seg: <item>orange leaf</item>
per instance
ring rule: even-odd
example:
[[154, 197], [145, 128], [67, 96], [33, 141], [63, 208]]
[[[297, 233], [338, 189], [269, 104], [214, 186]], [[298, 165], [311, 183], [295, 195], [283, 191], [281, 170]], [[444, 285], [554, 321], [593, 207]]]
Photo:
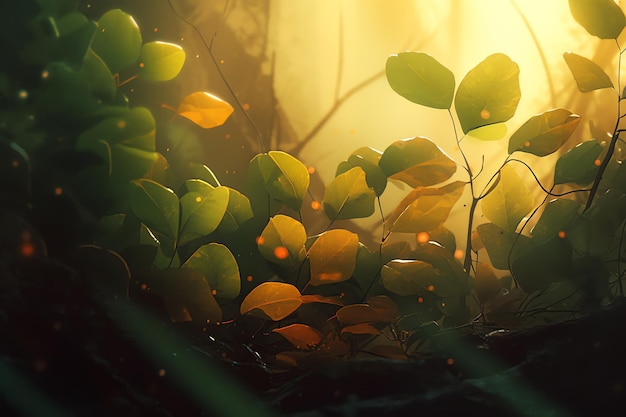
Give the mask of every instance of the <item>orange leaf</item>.
[[389, 323], [394, 321], [399, 316], [399, 312], [392, 300], [385, 296], [377, 296], [368, 300], [372, 304], [354, 304], [343, 307], [337, 311], [337, 318], [340, 323], [346, 325], [366, 323]]
[[342, 298], [336, 296], [332, 296], [328, 297], [316, 294], [310, 295], [302, 295], [301, 298], [304, 304], [316, 303], [320, 303], [329, 304], [340, 306], [344, 306], [344, 302], [340, 299]]
[[366, 323], [359, 323], [361, 324], [351, 325], [347, 326], [342, 329], [341, 333], [364, 334], [377, 335], [381, 332], [370, 324]]
[[252, 290], [244, 299], [241, 304], [240, 309], [240, 314], [248, 314], [265, 319], [270, 319], [274, 321], [281, 320], [289, 315], [299, 308], [302, 303], [300, 292], [296, 287], [290, 284], [278, 282], [264, 282]]
[[207, 92], [194, 92], [184, 98], [177, 110], [178, 114], [190, 120], [201, 127], [206, 128], [211, 128], [219, 126], [223, 124], [233, 112], [233, 107], [227, 102]]
[[281, 335], [291, 343], [298, 349], [309, 350], [320, 343], [323, 337], [323, 334], [317, 330], [307, 325], [301, 324], [293, 324], [284, 327], [273, 329], [272, 331]]

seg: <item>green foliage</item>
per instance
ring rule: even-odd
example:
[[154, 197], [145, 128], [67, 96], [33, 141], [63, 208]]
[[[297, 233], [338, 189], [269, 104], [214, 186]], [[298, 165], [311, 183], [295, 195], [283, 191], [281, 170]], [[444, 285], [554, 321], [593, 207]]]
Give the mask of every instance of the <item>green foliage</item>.
[[[396, 345], [380, 354], [404, 359], [442, 327], [465, 323], [473, 316], [498, 323], [505, 317], [523, 319], [525, 311], [548, 310], [563, 297], [573, 315], [603, 305], [622, 295], [626, 203], [625, 170], [614, 154], [621, 131], [617, 126], [607, 147], [592, 139], [564, 149], [582, 118], [562, 107], [533, 114], [509, 138], [502, 164], [493, 172], [474, 171], [463, 148], [470, 145], [455, 136], [463, 161], [454, 161], [434, 140], [421, 136], [391, 142], [384, 152], [361, 146], [340, 162], [319, 203], [309, 190], [311, 178], [306, 164], [286, 152], [274, 150], [257, 154], [249, 163], [246, 188], [241, 191], [223, 185], [208, 166], [197, 163], [184, 164], [174, 172], [156, 143], [157, 122], [150, 109], [132, 105], [120, 91], [119, 71], [147, 81], [165, 82], [179, 75], [187, 55], [180, 46], [163, 41], [143, 43], [140, 29], [132, 16], [118, 9], [105, 13], [96, 24], [77, 12], [48, 11], [43, 17], [53, 30], [24, 46], [26, 60], [39, 66], [43, 75], [32, 107], [43, 126], [19, 136], [23, 142], [0, 139], [1, 198], [16, 207], [30, 207], [33, 163], [30, 156], [69, 152], [82, 161], [73, 174], [63, 174], [81, 203], [96, 195], [105, 204], [91, 240], [101, 246], [82, 246], [78, 254], [100, 280], [108, 273], [122, 278], [111, 283], [117, 296], [142, 298], [147, 292], [161, 298], [171, 320], [206, 327], [231, 322], [261, 321], [263, 332], [288, 341], [296, 351], [274, 352], [276, 360], [299, 366], [311, 358], [348, 358], [363, 346], [361, 337], [384, 335]], [[412, 103], [456, 113], [462, 132], [489, 141], [506, 137], [506, 122], [514, 116], [520, 99], [519, 66], [504, 54], [490, 55], [468, 72], [457, 87], [454, 73], [423, 52], [402, 52], [387, 58], [386, 75], [391, 88]], [[602, 38], [616, 38], [624, 27], [624, 17], [613, 1], [569, 1], [574, 17], [592, 34]], [[376, 200], [384, 199], [391, 179], [412, 187], [386, 214], [378, 204], [384, 234], [375, 250], [370, 250], [348, 226], [334, 227], [336, 221], [369, 217], [376, 212]], [[223, 125], [235, 109], [227, 102], [202, 90], [187, 95], [173, 112], [203, 128]], [[615, 87], [609, 76], [592, 61], [569, 52], [563, 56], [581, 92]], [[513, 158], [516, 152], [532, 154], [532, 161], [558, 152], [552, 188], [541, 185], [530, 164]], [[329, 222], [324, 232], [314, 235], [301, 209], [309, 197], [314, 209], [322, 208]], [[19, 236], [22, 253], [46, 254], [46, 245], [29, 224]], [[461, 206], [468, 207], [467, 229], [458, 233], [447, 228], [450, 214]], [[533, 175], [546, 197], [540, 203], [524, 181]], [[55, 142], [59, 131], [76, 140], [60, 145]], [[568, 195], [591, 191], [584, 205]], [[47, 195], [64, 193], [60, 187], [45, 189]], [[483, 190], [479, 190], [477, 178], [487, 176]], [[165, 126], [174, 126], [182, 119], [176, 116]], [[493, 269], [511, 273], [500, 279]], [[485, 218], [476, 225], [478, 207]], [[591, 189], [574, 188], [591, 184]]]
[[491, 55], [467, 73], [459, 85], [455, 99], [455, 107], [463, 132], [467, 133], [476, 128], [509, 120], [515, 113], [521, 94], [519, 83], [519, 66], [506, 55], [498, 53]]

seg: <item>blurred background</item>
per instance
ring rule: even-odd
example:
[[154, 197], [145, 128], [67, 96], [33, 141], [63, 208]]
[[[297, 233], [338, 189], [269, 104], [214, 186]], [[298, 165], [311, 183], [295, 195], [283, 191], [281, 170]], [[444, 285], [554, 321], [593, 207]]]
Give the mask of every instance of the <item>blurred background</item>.
[[[614, 127], [617, 97], [612, 89], [582, 94], [577, 89], [561, 54], [569, 50], [598, 62], [616, 82], [618, 49], [614, 41], [601, 41], [587, 34], [571, 17], [567, 0], [297, 0], [109, 0], [81, 3], [82, 11], [96, 19], [109, 8], [120, 8], [134, 15], [146, 40], [163, 40], [181, 44], [187, 52], [187, 62], [179, 78], [157, 87], [136, 81], [124, 87], [131, 100], [150, 106], [165, 123], [158, 131], [159, 148], [170, 161], [197, 161], [209, 166], [223, 184], [242, 189], [249, 160], [258, 152], [278, 149], [292, 153], [314, 171], [311, 190], [314, 199], [323, 198], [323, 186], [332, 180], [337, 165], [359, 147], [370, 146], [382, 151], [394, 141], [419, 135], [431, 138], [456, 161], [461, 161], [448, 112], [415, 105], [391, 91], [383, 72], [388, 55], [404, 51], [422, 51], [431, 55], [454, 72], [457, 86], [467, 72], [490, 54], [503, 52], [519, 65], [522, 97], [515, 117], [506, 123], [508, 133], [497, 142], [467, 137], [460, 143], [476, 173], [484, 155], [485, 167], [479, 180], [487, 181], [505, 160], [509, 136], [532, 115], [560, 106], [581, 115], [583, 120], [563, 152], [581, 140], [601, 137]], [[209, 91], [232, 103], [236, 110], [225, 126], [205, 131], [161, 108], [161, 104], [176, 107], [184, 95], [201, 90]], [[355, 222], [362, 240], [374, 244], [380, 239], [380, 214]], [[526, 159], [549, 189], [551, 185], [552, 170], [558, 154], [542, 158], [530, 156]], [[304, 221], [310, 235], [322, 231], [329, 223], [322, 211], [304, 210]], [[390, 183], [381, 200], [384, 213], [389, 213], [408, 190]], [[451, 216], [448, 227], [463, 234], [467, 213], [460, 201]], [[521, 175], [537, 194], [537, 205], [543, 196], [530, 173], [517, 164]], [[460, 168], [455, 179], [467, 180], [467, 174]], [[460, 249], [465, 237], [457, 235]]]

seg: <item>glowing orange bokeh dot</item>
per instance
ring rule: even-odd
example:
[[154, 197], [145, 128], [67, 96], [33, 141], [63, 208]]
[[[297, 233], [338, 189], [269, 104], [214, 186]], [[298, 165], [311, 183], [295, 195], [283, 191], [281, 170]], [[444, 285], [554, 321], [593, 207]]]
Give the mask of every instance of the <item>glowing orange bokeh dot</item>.
[[434, 285], [430, 284], [432, 285], [429, 285], [427, 289], [431, 292], [434, 291], [435, 288]]
[[530, 145], [531, 145], [529, 141], [525, 141], [527, 142], [524, 142], [524, 146], [526, 147], [530, 147]]
[[480, 113], [480, 117], [484, 120], [486, 120], [490, 118], [490, 114], [489, 110], [485, 109], [483, 109]]
[[597, 159], [594, 161], [594, 165], [596, 166], [600, 166], [602, 162], [601, 160]]
[[214, 297], [217, 293], [217, 290], [213, 289], [211, 292], [213, 296], [214, 294]]
[[562, 230], [558, 232], [558, 237], [562, 239], [565, 238], [566, 234], [565, 231]]
[[313, 210], [320, 210], [321, 208], [322, 207], [320, 202], [316, 200], [315, 200], [311, 202], [311, 206]]
[[309, 174], [314, 174], [316, 172], [316, 168], [312, 166], [309, 166], [307, 170], [308, 170]]
[[27, 243], [22, 244], [20, 251], [23, 256], [28, 257], [33, 256], [35, 252], [35, 248], [33, 244], [29, 242], [25, 242]]
[[253, 281], [253, 277], [250, 275], [248, 276], [246, 277], [248, 278], [246, 278], [248, 282], [252, 282]]
[[145, 66], [146, 65], [142, 62], [140, 62], [139, 65], [140, 68], [144, 68]]
[[167, 372], [163, 369], [160, 369], [158, 373], [158, 374], [160, 377], [164, 377], [166, 373]]
[[462, 259], [464, 254], [462, 250], [460, 249], [456, 249], [454, 253], [454, 258], [459, 260]]
[[119, 120], [117, 123], [117, 127], [121, 129], [125, 128], [126, 126], [126, 121], [124, 120]]
[[455, 361], [454, 360], [453, 358], [448, 358], [446, 362], [449, 365], [453, 365]]
[[418, 297], [417, 301], [419, 302], [417, 303], [421, 303], [420, 304], [424, 302], [424, 301], [423, 297]]
[[265, 242], [265, 240], [263, 236], [258, 236], [256, 239], [257, 246], [258, 245], [263, 245]]
[[279, 246], [274, 249], [274, 256], [278, 259], [285, 259], [289, 256], [289, 252], [288, 251], [285, 247]]
[[242, 106], [245, 111], [246, 109], [246, 111], [250, 109], [250, 104], [248, 103], [244, 103]]
[[63, 191], [61, 187], [56, 187], [54, 190], [54, 194], [57, 196], [59, 196], [63, 194]]
[[417, 242], [422, 243], [427, 243], [430, 239], [430, 235], [426, 232], [421, 232], [417, 234]]

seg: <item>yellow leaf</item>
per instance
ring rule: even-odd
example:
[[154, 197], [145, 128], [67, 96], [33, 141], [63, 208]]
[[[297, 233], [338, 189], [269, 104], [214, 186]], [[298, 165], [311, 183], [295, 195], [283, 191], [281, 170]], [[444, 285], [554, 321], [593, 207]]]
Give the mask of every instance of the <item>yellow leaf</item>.
[[233, 107], [227, 102], [207, 92], [194, 92], [184, 98], [177, 110], [178, 114], [190, 120], [201, 127], [206, 128], [211, 128], [219, 126], [225, 123], [228, 118], [233, 112]]
[[245, 298], [241, 304], [240, 309], [241, 314], [248, 314], [265, 319], [270, 319], [274, 321], [278, 321], [283, 319], [299, 308], [302, 303], [300, 292], [296, 287], [290, 284], [278, 282], [264, 282], [252, 290]]
[[272, 331], [281, 335], [291, 343], [298, 349], [309, 350], [320, 343], [323, 337], [323, 334], [317, 330], [307, 325], [297, 323], [279, 328], [273, 329]]
[[356, 263], [356, 259], [358, 248], [358, 236], [354, 233], [340, 229], [326, 231], [320, 235], [310, 248], [309, 253], [311, 273], [311, 285], [317, 286], [318, 285], [341, 282], [349, 279], [354, 271]]

